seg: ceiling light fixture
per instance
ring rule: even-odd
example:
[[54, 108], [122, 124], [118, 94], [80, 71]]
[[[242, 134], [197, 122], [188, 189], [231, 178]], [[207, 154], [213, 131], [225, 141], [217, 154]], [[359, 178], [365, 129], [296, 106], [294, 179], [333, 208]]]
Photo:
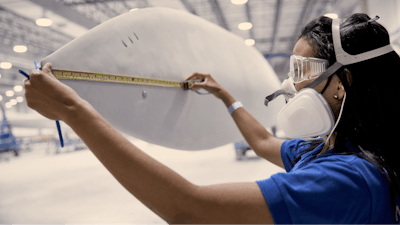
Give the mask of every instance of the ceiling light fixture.
[[255, 40], [253, 39], [246, 39], [245, 42], [245, 44], [249, 46], [253, 46], [255, 44]]
[[27, 51], [27, 47], [23, 45], [15, 45], [13, 48], [14, 51], [18, 53], [23, 53]]
[[17, 104], [17, 100], [15, 99], [11, 99], [10, 102], [12, 105], [16, 105]]
[[37, 19], [36, 22], [37, 25], [40, 26], [44, 27], [48, 27], [52, 25], [52, 20], [46, 17], [44, 8], [43, 10], [42, 17]]
[[0, 68], [3, 69], [11, 69], [12, 68], [12, 64], [9, 62], [1, 62], [0, 64]]
[[15, 92], [21, 92], [23, 89], [24, 88], [20, 85], [15, 85], [17, 86], [13, 86], [15, 87], [13, 88]]
[[19, 101], [19, 103], [23, 102], [24, 98], [22, 96], [18, 96], [16, 99], [18, 103]]
[[248, 2], [248, 0], [231, 0], [231, 4], [232, 3], [236, 5], [239, 5], [244, 4]]
[[52, 20], [47, 18], [40, 18], [36, 20], [36, 24], [39, 26], [46, 27], [48, 27], [52, 25]]
[[11, 108], [12, 106], [13, 105], [9, 102], [5, 103], [5, 105], [6, 108]]
[[252, 24], [248, 22], [242, 22], [244, 23], [240, 23], [238, 26], [239, 29], [242, 30], [248, 30], [252, 28]]
[[337, 19], [338, 17], [338, 15], [334, 13], [326, 13], [328, 14], [323, 15], [332, 19]]
[[7, 91], [6, 90], [5, 94], [7, 97], [11, 97], [14, 96], [14, 92], [11, 90]]

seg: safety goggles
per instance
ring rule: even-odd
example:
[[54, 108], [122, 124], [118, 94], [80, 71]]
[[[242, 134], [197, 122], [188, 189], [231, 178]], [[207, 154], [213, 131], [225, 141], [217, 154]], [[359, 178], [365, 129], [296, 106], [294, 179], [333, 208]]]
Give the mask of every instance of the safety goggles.
[[[309, 58], [293, 55], [290, 58], [290, 68], [289, 77], [293, 78], [293, 83], [298, 83], [305, 80], [317, 77], [316, 79], [306, 85], [304, 88], [313, 88], [327, 78], [333, 75], [337, 71], [344, 66], [356, 63], [377, 57], [388, 53], [394, 51], [391, 44], [366, 52], [355, 55], [352, 55], [344, 51], [341, 44], [340, 33], [340, 19], [332, 19], [332, 32], [334, 48], [335, 48], [336, 62], [327, 69], [328, 62], [327, 60], [316, 58]], [[268, 107], [268, 103], [280, 95], [284, 95], [288, 97], [293, 97], [294, 95], [290, 89], [280, 89], [265, 98], [264, 104]], [[306, 62], [315, 61], [317, 63], [324, 66], [310, 66], [312, 65]], [[325, 64], [321, 63], [325, 62]]]
[[294, 83], [299, 83], [305, 80], [309, 80], [317, 77], [327, 70], [329, 61], [325, 59], [316, 58], [310, 57], [304, 57], [295, 55], [291, 55], [290, 58], [290, 72], [287, 74], [293, 79]]

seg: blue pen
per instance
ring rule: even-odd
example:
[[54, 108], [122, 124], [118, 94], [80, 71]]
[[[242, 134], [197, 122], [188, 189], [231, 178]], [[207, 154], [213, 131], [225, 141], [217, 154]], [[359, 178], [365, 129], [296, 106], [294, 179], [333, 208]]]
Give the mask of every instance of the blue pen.
[[[61, 147], [64, 147], [64, 143], [62, 135], [61, 128], [60, 124], [58, 120], [56, 120], [56, 124], [59, 136]], [[39, 68], [37, 61], [34, 61], [35, 67], [38, 70], [40, 70], [40, 66]]]
[[27, 73], [20, 69], [19, 68], [19, 72], [23, 75], [24, 75], [28, 80], [30, 77]]
[[[64, 143], [61, 131], [61, 127], [59, 122], [60, 121], [56, 120], [56, 124], [58, 131], [61, 147], [64, 147]], [[19, 72], [27, 78], [29, 79], [30, 77], [27, 73], [20, 69]], [[36, 69], [39, 70], [40, 70], [40, 69], [36, 61], [34, 61]]]

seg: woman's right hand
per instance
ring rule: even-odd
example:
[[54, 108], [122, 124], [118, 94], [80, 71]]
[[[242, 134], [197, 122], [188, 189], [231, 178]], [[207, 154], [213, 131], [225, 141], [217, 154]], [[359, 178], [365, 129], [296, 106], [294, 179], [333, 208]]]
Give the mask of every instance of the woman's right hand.
[[26, 79], [24, 83], [25, 85], [25, 96], [27, 103], [28, 107], [32, 108], [42, 115], [50, 119], [55, 120], [62, 120], [65, 122], [66, 118], [71, 116], [69, 111], [75, 107], [81, 102], [83, 101], [73, 89], [57, 80], [51, 72], [52, 67], [52, 63], [46, 63], [42, 70], [39, 71], [35, 69], [30, 72], [30, 80]]
[[198, 90], [198, 89], [202, 88], [212, 94], [216, 97], [220, 99], [222, 99], [227, 96], [226, 95], [226, 90], [219, 84], [214, 80], [210, 74], [194, 73], [185, 80], [198, 80], [196, 79], [205, 80], [202, 82], [197, 82], [193, 83], [188, 87], [194, 91]]

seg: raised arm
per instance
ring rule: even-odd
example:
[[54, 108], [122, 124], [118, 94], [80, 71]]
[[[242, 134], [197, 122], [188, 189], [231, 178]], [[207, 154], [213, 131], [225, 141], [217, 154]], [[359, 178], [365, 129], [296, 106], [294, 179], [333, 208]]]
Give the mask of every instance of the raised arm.
[[[283, 168], [284, 168], [283, 162], [281, 157], [280, 150], [282, 144], [284, 140], [276, 138], [265, 129], [244, 107], [240, 107], [232, 113], [232, 117], [244, 138], [257, 155], [264, 158], [269, 161]], [[220, 85], [208, 74], [196, 73], [187, 78], [188, 80], [201, 79], [205, 81], [200, 83], [195, 83], [191, 86], [193, 90], [198, 90], [196, 89], [202, 88], [208, 91], [218, 98], [222, 100], [228, 109], [235, 101], [236, 101], [230, 93]]]
[[269, 209], [256, 182], [229, 184], [222, 184], [207, 186], [197, 186], [188, 181], [172, 170], [155, 160], [139, 149], [126, 139], [103, 118], [90, 104], [79, 97], [72, 89], [55, 79], [50, 72], [50, 64], [46, 64], [41, 72], [32, 70], [30, 74], [30, 80], [25, 81], [26, 97], [29, 106], [48, 118], [56, 120], [62, 120], [70, 126], [80, 137], [99, 160], [124, 187], [150, 209], [169, 223], [273, 223]]

